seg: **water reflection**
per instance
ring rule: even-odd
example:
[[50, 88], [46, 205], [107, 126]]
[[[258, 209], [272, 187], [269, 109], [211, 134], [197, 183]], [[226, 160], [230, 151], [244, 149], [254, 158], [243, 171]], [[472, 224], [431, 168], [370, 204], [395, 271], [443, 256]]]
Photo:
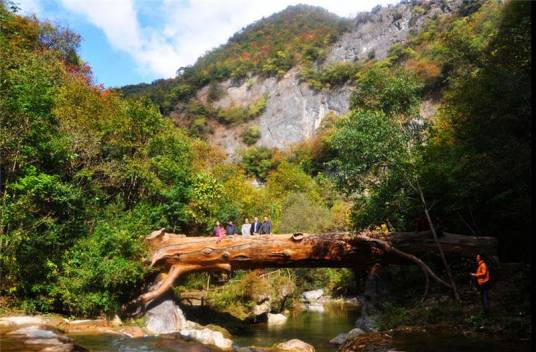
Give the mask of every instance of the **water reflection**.
[[93, 335], [89, 336], [79, 335], [73, 335], [75, 342], [93, 352], [172, 352], [213, 352], [220, 351], [219, 349], [197, 343], [189, 342], [183, 340], [175, 336], [148, 337], [132, 339], [127, 337], [112, 335]]
[[262, 347], [267, 347], [279, 342], [285, 341], [296, 338], [313, 345], [318, 352], [332, 352], [336, 351], [336, 347], [329, 344], [329, 340], [341, 333], [347, 332], [353, 328], [359, 312], [356, 306], [341, 304], [330, 304], [325, 306], [323, 312], [305, 310], [290, 316], [286, 323], [281, 325], [275, 325], [259, 324], [253, 327], [250, 331], [243, 334], [234, 336], [234, 342], [242, 346], [247, 346], [252, 345]]

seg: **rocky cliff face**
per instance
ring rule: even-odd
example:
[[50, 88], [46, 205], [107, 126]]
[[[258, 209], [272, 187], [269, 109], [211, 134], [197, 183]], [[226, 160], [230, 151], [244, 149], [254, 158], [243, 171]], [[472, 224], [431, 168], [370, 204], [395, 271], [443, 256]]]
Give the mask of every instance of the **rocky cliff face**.
[[341, 39], [333, 45], [326, 60], [326, 64], [343, 61], [353, 61], [370, 58], [380, 59], [385, 58], [391, 46], [396, 43], [405, 41], [412, 32], [418, 32], [427, 19], [450, 13], [460, 6], [462, 0], [451, 0], [447, 1], [439, 0], [419, 0], [415, 1], [403, 1], [397, 5], [377, 9], [370, 12], [361, 13], [356, 16], [353, 29], [343, 35]]
[[[341, 114], [348, 111], [348, 103], [351, 90], [348, 86], [327, 91], [316, 92], [305, 82], [301, 82], [297, 76], [300, 68], [293, 68], [282, 79], [273, 78], [263, 79], [259, 77], [254, 77], [241, 85], [234, 87], [230, 81], [221, 82], [221, 87], [225, 93], [221, 99], [213, 103], [217, 107], [226, 109], [235, 106], [246, 106], [254, 103], [263, 97], [267, 97], [267, 104], [264, 113], [256, 119], [238, 127], [230, 128], [219, 127], [213, 128], [214, 133], [210, 137], [211, 142], [220, 146], [230, 155], [234, 155], [242, 145], [239, 135], [241, 131], [250, 126], [258, 126], [261, 132], [261, 136], [257, 144], [261, 146], [283, 148], [301, 141], [314, 135], [322, 120], [329, 113]], [[208, 87], [204, 87], [197, 95], [200, 100], [206, 100]]]
[[[219, 83], [224, 95], [212, 104], [225, 109], [235, 106], [248, 106], [263, 97], [267, 97], [267, 105], [264, 113], [254, 120], [240, 126], [229, 128], [216, 124], [211, 125], [212, 133], [209, 137], [210, 143], [221, 146], [229, 156], [237, 156], [239, 150], [244, 147], [240, 139], [240, 133], [249, 126], [257, 126], [262, 134], [256, 144], [260, 146], [283, 148], [312, 137], [325, 116], [329, 113], [339, 115], [346, 113], [349, 108], [349, 98], [352, 88], [348, 85], [328, 90], [315, 91], [305, 82], [301, 82], [298, 75], [300, 68], [295, 66], [282, 78], [263, 78], [256, 76], [239, 85], [234, 85], [230, 80]], [[361, 13], [356, 17], [353, 29], [343, 35], [341, 39], [332, 46], [323, 65], [328, 65], [336, 62], [365, 60], [373, 57], [377, 59], [384, 58], [393, 44], [406, 40], [411, 33], [419, 31], [427, 18], [450, 13], [459, 7], [461, 0], [444, 1], [440, 0], [403, 1], [397, 5], [378, 9], [368, 13]], [[207, 85], [198, 92], [197, 99], [206, 102], [209, 89]], [[435, 111], [435, 107], [428, 100], [420, 111]]]

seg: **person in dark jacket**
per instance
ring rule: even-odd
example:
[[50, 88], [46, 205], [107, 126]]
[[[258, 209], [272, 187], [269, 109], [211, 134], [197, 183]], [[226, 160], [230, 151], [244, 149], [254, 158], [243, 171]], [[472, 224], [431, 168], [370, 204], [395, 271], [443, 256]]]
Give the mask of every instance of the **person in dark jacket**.
[[230, 219], [226, 227], [226, 234], [231, 236], [236, 234], [236, 227]]
[[254, 235], [258, 235], [260, 232], [261, 227], [261, 223], [259, 221], [258, 217], [254, 217], [254, 221], [251, 226], [251, 234]]
[[260, 228], [260, 234], [266, 234], [270, 235], [271, 233], [271, 223], [266, 215], [264, 218], [264, 220]]

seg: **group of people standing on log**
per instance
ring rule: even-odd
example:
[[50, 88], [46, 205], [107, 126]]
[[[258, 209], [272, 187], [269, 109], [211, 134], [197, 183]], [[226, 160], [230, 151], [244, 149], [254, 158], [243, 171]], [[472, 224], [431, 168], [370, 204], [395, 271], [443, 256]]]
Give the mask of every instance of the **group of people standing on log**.
[[215, 226], [213, 230], [213, 235], [220, 239], [228, 235], [234, 235], [241, 234], [242, 236], [259, 235], [270, 235], [272, 232], [272, 227], [271, 222], [267, 216], [264, 216], [264, 219], [262, 223], [260, 222], [258, 217], [255, 217], [253, 223], [250, 223], [248, 218], [246, 218], [239, 232], [237, 226], [230, 219], [225, 227], [218, 221], [217, 221]]

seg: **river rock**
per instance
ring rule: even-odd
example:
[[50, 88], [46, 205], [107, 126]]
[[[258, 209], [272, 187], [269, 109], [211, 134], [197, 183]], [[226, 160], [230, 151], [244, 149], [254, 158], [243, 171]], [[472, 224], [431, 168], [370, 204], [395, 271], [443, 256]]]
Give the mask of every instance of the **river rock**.
[[253, 323], [266, 322], [268, 318], [267, 316], [271, 309], [271, 304], [270, 300], [266, 300], [261, 303], [254, 306], [251, 312], [251, 320]]
[[182, 311], [176, 302], [175, 296], [171, 293], [165, 295], [156, 301], [151, 303], [146, 313], [146, 319], [145, 328], [149, 333], [157, 335], [177, 332], [186, 326], [186, 319]]
[[276, 345], [276, 350], [280, 351], [291, 352], [315, 352], [315, 350], [313, 346], [302, 341], [298, 339], [293, 339], [282, 343], [280, 343]]
[[342, 333], [338, 335], [334, 338], [329, 341], [330, 344], [337, 345], [341, 345], [345, 343], [348, 339], [352, 339], [365, 333], [362, 329], [358, 328], [355, 328], [346, 333]]
[[8, 316], [10, 317], [6, 317], [0, 318], [0, 326], [26, 325], [35, 325], [46, 324], [48, 320], [46, 318], [38, 316]]
[[33, 339], [56, 339], [59, 335], [55, 332], [40, 326], [30, 326], [22, 328], [9, 332], [8, 335], [19, 335], [26, 338]]
[[287, 317], [285, 315], [281, 314], [274, 314], [268, 313], [267, 316], [267, 320], [269, 325], [278, 325], [283, 324], [287, 321]]
[[188, 339], [192, 339], [201, 343], [213, 345], [223, 350], [231, 350], [233, 343], [231, 339], [225, 338], [221, 332], [212, 330], [207, 328], [201, 329], [183, 329], [179, 332], [181, 336]]
[[363, 334], [366, 332], [359, 328], [355, 328], [351, 330], [347, 333], [347, 338], [354, 338]]
[[302, 294], [303, 299], [308, 302], [311, 302], [316, 301], [322, 297], [324, 293], [323, 289], [316, 289], [318, 290], [307, 291]]
[[116, 314], [112, 320], [111, 321], [111, 325], [115, 327], [123, 325], [122, 321], [118, 315]]
[[31, 345], [40, 345], [44, 346], [41, 352], [62, 352], [81, 351], [85, 351], [85, 349], [75, 345], [72, 339], [64, 335], [58, 331], [52, 330], [46, 327], [35, 325], [22, 328], [9, 332], [8, 335], [23, 339], [24, 344]]
[[362, 304], [361, 303], [357, 297], [352, 297], [345, 300], [345, 302], [346, 304], [358, 306]]
[[271, 306], [269, 299], [263, 302], [263, 303], [255, 305], [253, 308], [252, 313], [254, 316], [258, 316], [269, 313], [270, 312]]
[[337, 345], [341, 345], [347, 340], [348, 334], [349, 333], [341, 333], [329, 341], [330, 344]]
[[323, 304], [313, 303], [315, 304], [305, 304], [304, 307], [305, 310], [313, 312], [323, 313], [325, 312], [325, 308]]
[[138, 338], [146, 336], [146, 335], [143, 329], [139, 327], [133, 326], [125, 326], [127, 327], [123, 327], [118, 331], [122, 334], [132, 338]]

